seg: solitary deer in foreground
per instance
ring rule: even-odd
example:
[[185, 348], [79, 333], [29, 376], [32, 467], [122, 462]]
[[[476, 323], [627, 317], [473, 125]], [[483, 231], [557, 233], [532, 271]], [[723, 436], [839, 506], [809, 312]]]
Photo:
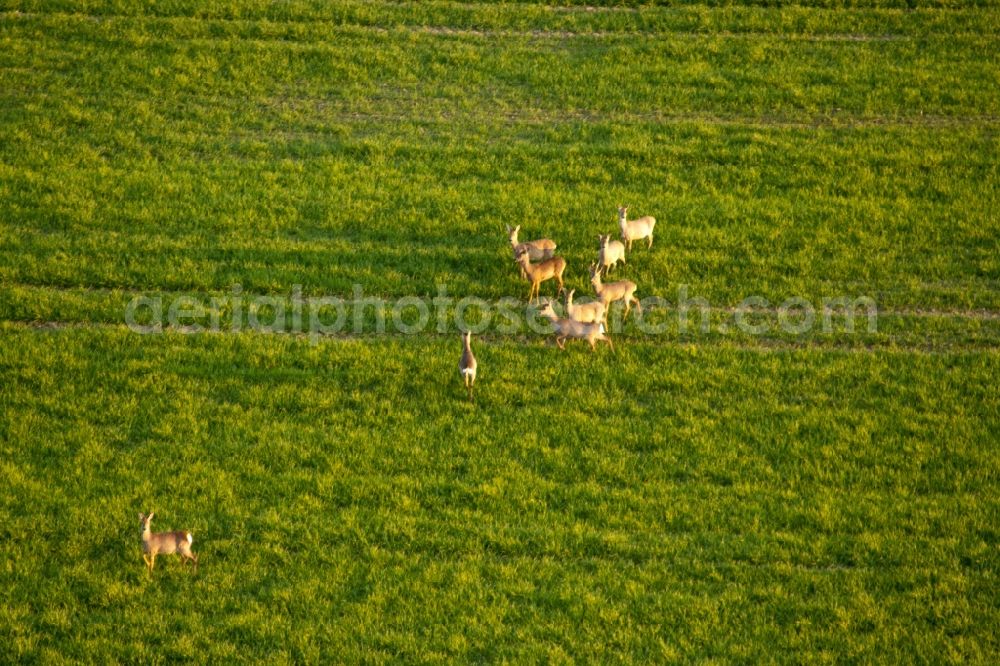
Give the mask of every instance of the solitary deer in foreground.
[[595, 264], [591, 264], [589, 271], [591, 282], [599, 299], [609, 310], [611, 302], [622, 299], [625, 303], [625, 312], [622, 320], [628, 316], [632, 302], [636, 305], [637, 311], [641, 313], [641, 305], [639, 300], [634, 296], [637, 286], [633, 281], [625, 280], [606, 284], [602, 283], [600, 270]]
[[606, 274], [619, 261], [625, 264], [625, 255], [626, 247], [622, 242], [615, 240], [611, 240], [610, 235], [598, 235], [600, 246], [598, 257], [598, 267]]
[[566, 301], [566, 312], [569, 319], [583, 323], [604, 322], [606, 325], [607, 312], [607, 308], [605, 304], [599, 300], [583, 304], [574, 304], [572, 299], [576, 289], [572, 289], [567, 292]]
[[611, 339], [606, 334], [603, 322], [586, 323], [560, 318], [555, 312], [550, 301], [546, 301], [544, 307], [540, 310], [539, 314], [549, 319], [555, 327], [556, 343], [560, 349], [565, 349], [564, 342], [567, 338], [581, 339], [586, 340], [590, 345], [593, 352], [596, 348], [596, 341], [606, 341], [609, 347], [614, 350]]
[[469, 401], [473, 402], [473, 385], [476, 379], [477, 367], [477, 361], [471, 350], [471, 332], [463, 332], [463, 352], [459, 362], [459, 369], [468, 392]]
[[[516, 260], [520, 250], [525, 249], [528, 251], [530, 260], [537, 261], [553, 258], [556, 245], [551, 239], [541, 239], [532, 241], [518, 242], [518, 234], [520, 229], [520, 225], [512, 228], [508, 225], [505, 225], [512, 248], [514, 259]], [[526, 277], [523, 270], [522, 271], [522, 277]]]
[[183, 563], [192, 562], [194, 572], [197, 572], [198, 557], [190, 550], [194, 539], [190, 531], [182, 531], [151, 533], [150, 522], [154, 515], [153, 511], [146, 515], [140, 512], [139, 517], [141, 528], [141, 535], [143, 551], [143, 558], [147, 565], [148, 571], [152, 573], [157, 554], [180, 554]]
[[652, 216], [646, 216], [630, 221], [626, 218], [628, 206], [618, 206], [619, 224], [623, 240], [627, 243], [627, 250], [631, 251], [632, 241], [644, 238], [648, 239], [648, 248], [651, 247], [653, 240], [653, 232], [656, 221]]
[[535, 264], [530, 263], [528, 250], [522, 248], [516, 256], [516, 260], [521, 267], [524, 274], [532, 283], [529, 293], [528, 303], [531, 303], [532, 295], [539, 299], [540, 284], [544, 281], [555, 278], [559, 286], [557, 295], [564, 291], [562, 276], [566, 263], [562, 257], [554, 257]]

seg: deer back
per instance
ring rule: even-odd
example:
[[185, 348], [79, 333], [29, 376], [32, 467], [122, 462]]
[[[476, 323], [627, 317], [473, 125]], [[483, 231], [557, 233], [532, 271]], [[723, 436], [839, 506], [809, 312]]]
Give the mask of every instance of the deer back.
[[188, 552], [193, 541], [191, 533], [187, 531], [174, 531], [172, 532], [149, 533], [143, 537], [143, 543], [144, 551], [148, 553], [161, 554], [172, 554], [178, 552]]

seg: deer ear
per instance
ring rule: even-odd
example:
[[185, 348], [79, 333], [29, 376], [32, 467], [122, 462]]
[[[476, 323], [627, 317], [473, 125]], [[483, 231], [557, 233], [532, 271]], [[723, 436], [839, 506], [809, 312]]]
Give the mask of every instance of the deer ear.
[[522, 226], [518, 225], [514, 227], [514, 231], [519, 231], [521, 227]]
[[153, 512], [150, 512], [147, 516], [146, 518], [150, 520], [153, 518], [154, 514]]
[[142, 512], [138, 512], [138, 517], [140, 521], [144, 520], [145, 516]]

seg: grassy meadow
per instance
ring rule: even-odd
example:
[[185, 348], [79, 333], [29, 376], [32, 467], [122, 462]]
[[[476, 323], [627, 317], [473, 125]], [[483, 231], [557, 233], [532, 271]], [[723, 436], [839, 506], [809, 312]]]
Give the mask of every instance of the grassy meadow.
[[[1000, 400], [996, 388], [1000, 367], [1000, 9], [992, 2], [727, 3], [247, 2], [0, 1], [0, 657], [14, 662], [224, 661], [309, 662], [995, 662], [1000, 654]], [[414, 335], [379, 327], [377, 306], [341, 330], [315, 336], [294, 325], [296, 299], [473, 297], [489, 304], [516, 297], [520, 315], [531, 314], [503, 226], [521, 224], [521, 238], [551, 237], [567, 262], [566, 285], [586, 298], [599, 233], [617, 233], [617, 203], [658, 218], [652, 249], [639, 240], [619, 273], [654, 302], [641, 317], [610, 322], [615, 351], [570, 342], [565, 352], [523, 321], [505, 331], [493, 320], [472, 343], [481, 364], [475, 404], [466, 401], [456, 365], [461, 350], [454, 299]], [[196, 577], [163, 555], [150, 577], [142, 562], [137, 513], [154, 510], [153, 530], [191, 529], [201, 560]], [[877, 304], [877, 325], [820, 327], [822, 302], [840, 297]], [[795, 302], [815, 309], [816, 325], [783, 329], [781, 305]], [[169, 304], [221, 302], [215, 332], [207, 310], [170, 322]], [[159, 299], [162, 311], [141, 313], [145, 335], [127, 325], [135, 298]], [[679, 323], [685, 298], [706, 306], [705, 325]], [[257, 315], [281, 332], [253, 330]], [[743, 315], [768, 326], [748, 332]]]

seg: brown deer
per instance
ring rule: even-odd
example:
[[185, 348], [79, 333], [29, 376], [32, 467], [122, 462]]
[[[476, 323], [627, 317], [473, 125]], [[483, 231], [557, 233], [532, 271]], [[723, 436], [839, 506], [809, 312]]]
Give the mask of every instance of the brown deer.
[[[511, 244], [514, 258], [516, 260], [520, 250], [525, 249], [529, 252], [529, 258], [534, 261], [538, 261], [553, 258], [555, 250], [557, 246], [551, 239], [541, 239], [532, 241], [518, 242], [518, 235], [521, 226], [512, 227], [505, 225], [509, 240]], [[523, 270], [522, 268], [522, 277], [526, 277]]]
[[471, 349], [471, 332], [465, 331], [462, 336], [463, 342], [463, 352], [459, 362], [459, 369], [465, 385], [467, 389], [469, 401], [473, 402], [473, 385], [476, 379], [477, 367], [477, 361]]
[[144, 560], [151, 574], [153, 570], [156, 554], [178, 554], [182, 556], [182, 563], [193, 562], [193, 572], [197, 572], [198, 558], [192, 551], [193, 537], [190, 531], [182, 531], [151, 533], [150, 522], [154, 515], [153, 511], [146, 515], [140, 512], [139, 517]]
[[654, 217], [650, 216], [645, 216], [631, 221], [627, 220], [627, 214], [628, 206], [624, 206], [618, 205], [619, 224], [623, 240], [627, 243], [627, 250], [631, 251], [632, 241], [644, 238], [648, 239], [648, 248], [651, 248], [653, 240], [653, 232], [656, 221]]
[[625, 312], [622, 320], [628, 316], [632, 302], [636, 305], [637, 311], [641, 313], [641, 302], [634, 296], [637, 286], [633, 281], [625, 280], [606, 284], [602, 282], [600, 270], [595, 264], [591, 264], [589, 271], [591, 282], [599, 299], [609, 309], [612, 302], [622, 299], [625, 303]]
[[535, 264], [530, 263], [528, 250], [522, 248], [516, 256], [516, 260], [521, 267], [526, 278], [530, 280], [532, 284], [529, 293], [528, 303], [531, 303], [533, 295], [539, 299], [540, 284], [547, 280], [555, 278], [558, 283], [557, 295], [564, 291], [562, 275], [566, 265], [565, 260], [561, 257], [554, 257]]
[[539, 314], [549, 319], [555, 328], [556, 344], [561, 349], [565, 349], [564, 343], [567, 338], [580, 339], [586, 340], [590, 344], [592, 351], [596, 351], [596, 341], [605, 341], [613, 352], [614, 348], [611, 340], [606, 334], [603, 322], [585, 323], [558, 317], [553, 308], [551, 302], [546, 301]]

